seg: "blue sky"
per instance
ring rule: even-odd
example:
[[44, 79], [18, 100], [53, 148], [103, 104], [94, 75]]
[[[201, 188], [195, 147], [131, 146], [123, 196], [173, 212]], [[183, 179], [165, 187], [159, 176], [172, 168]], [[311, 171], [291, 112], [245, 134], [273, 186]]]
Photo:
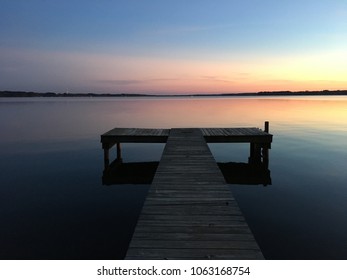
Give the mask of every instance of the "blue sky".
[[256, 1], [215, 0], [167, 1], [120, 1], [102, 0], [96, 1], [0, 0], [0, 90], [70, 91], [83, 92], [140, 92], [147, 93], [240, 92], [270, 90], [293, 90], [338, 89], [347, 88], [347, 73], [345, 69], [347, 53], [347, 2], [342, 0]]

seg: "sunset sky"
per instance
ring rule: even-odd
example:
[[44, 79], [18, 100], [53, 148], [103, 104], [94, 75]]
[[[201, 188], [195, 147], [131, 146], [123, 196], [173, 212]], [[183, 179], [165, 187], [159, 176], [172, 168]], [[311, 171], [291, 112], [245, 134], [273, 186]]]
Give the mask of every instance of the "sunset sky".
[[343, 0], [186, 0], [165, 1], [160, 0], [0, 0], [0, 90], [9, 90], [69, 92], [183, 94], [188, 93], [228, 93], [282, 90], [302, 90], [347, 89], [347, 1]]

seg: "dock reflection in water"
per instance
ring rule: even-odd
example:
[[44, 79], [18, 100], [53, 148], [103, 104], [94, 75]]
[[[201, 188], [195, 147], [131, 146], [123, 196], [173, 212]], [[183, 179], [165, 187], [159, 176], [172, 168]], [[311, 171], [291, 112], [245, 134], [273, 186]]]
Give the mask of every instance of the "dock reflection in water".
[[[108, 169], [103, 171], [102, 182], [103, 185], [132, 184], [151, 184], [158, 166], [160, 162], [131, 162], [125, 163], [116, 159], [110, 165]], [[227, 184], [252, 185], [260, 185], [267, 186], [272, 184], [271, 179], [271, 173], [266, 164], [261, 163], [259, 164], [232, 162], [223, 163], [217, 163], [225, 179]]]
[[121, 161], [115, 160], [108, 169], [104, 170], [102, 178], [102, 184], [105, 185], [128, 184], [151, 184], [158, 166], [159, 162], [134, 162], [124, 163]]

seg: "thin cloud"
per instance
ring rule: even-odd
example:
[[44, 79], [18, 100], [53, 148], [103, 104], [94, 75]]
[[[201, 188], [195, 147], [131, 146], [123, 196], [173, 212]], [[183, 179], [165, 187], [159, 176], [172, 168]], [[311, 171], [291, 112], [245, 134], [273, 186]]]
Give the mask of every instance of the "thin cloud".
[[232, 83], [233, 81], [223, 78], [225, 77], [217, 76], [201, 76], [202, 81], [203, 80], [206, 80], [216, 82], [228, 83]]
[[147, 82], [145, 80], [127, 79], [123, 79], [125, 80], [99, 80], [97, 81], [98, 83], [109, 84], [120, 86], [124, 86], [140, 84]]
[[152, 82], [161, 82], [172, 81], [176, 81], [181, 80], [183, 79], [173, 78], [156, 78], [152, 79], [149, 79], [145, 81]]
[[159, 82], [165, 82], [178, 81], [183, 79], [173, 78], [153, 78], [151, 79], [113, 79], [101, 80], [97, 80], [98, 83], [109, 84], [121, 86], [135, 85], [148, 83]]

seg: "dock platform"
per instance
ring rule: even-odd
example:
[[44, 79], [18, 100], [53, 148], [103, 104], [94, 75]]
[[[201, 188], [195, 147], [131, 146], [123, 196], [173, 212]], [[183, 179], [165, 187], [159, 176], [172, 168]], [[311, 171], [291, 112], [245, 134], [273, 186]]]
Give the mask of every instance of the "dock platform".
[[[255, 127], [237, 128], [199, 128], [204, 138], [207, 143], [250, 143], [250, 150], [249, 163], [262, 161], [266, 164], [268, 160], [268, 150], [271, 149], [272, 137], [273, 137], [269, 132], [269, 123], [265, 121], [265, 126], [264, 130]], [[171, 129], [129, 128], [115, 128], [101, 135], [101, 141], [104, 152], [104, 159], [105, 171], [109, 166], [110, 162], [109, 151], [115, 144], [117, 147], [117, 160], [121, 161], [122, 157], [121, 152], [121, 143], [166, 143]]]
[[[157, 143], [165, 140], [166, 144], [163, 154], [146, 198], [126, 255], [126, 259], [263, 259], [262, 253], [222, 174], [209, 149], [207, 142], [251, 142], [251, 155], [255, 156], [258, 150], [261, 151], [256, 157], [264, 158], [268, 153], [263, 151], [271, 147], [272, 135], [257, 128], [238, 129], [213, 129], [184, 128], [180, 129], [158, 130], [114, 129], [100, 137], [105, 151], [119, 142], [153, 141]], [[121, 148], [117, 146], [117, 150]]]

